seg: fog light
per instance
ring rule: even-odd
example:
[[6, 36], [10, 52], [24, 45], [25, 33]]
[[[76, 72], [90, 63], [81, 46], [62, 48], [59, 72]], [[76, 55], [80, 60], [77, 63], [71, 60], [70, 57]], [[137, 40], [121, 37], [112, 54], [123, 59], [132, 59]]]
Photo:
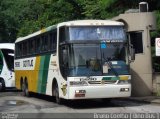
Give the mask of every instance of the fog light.
[[120, 92], [128, 92], [129, 90], [129, 88], [122, 88], [121, 87]]

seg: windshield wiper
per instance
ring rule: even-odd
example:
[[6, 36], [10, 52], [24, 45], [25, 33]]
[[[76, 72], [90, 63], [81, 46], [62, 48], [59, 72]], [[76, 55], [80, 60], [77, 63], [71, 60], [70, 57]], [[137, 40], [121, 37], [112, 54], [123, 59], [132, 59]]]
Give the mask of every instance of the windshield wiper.
[[115, 69], [114, 69], [112, 64], [109, 59], [108, 57], [107, 60], [104, 56], [104, 52], [103, 55], [103, 57], [105, 61], [105, 63], [106, 61], [108, 65], [112, 71], [115, 75], [117, 78], [119, 75]]

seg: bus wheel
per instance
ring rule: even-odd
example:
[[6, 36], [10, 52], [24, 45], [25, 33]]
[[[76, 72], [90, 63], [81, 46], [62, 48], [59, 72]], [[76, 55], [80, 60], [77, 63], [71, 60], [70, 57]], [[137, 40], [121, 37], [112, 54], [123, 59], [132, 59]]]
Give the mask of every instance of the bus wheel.
[[3, 79], [0, 79], [0, 92], [5, 90], [5, 84]]
[[23, 82], [22, 84], [22, 88], [23, 96], [25, 96], [29, 97], [30, 95], [29, 94], [28, 87], [28, 83], [27, 82]]
[[56, 103], [61, 104], [62, 103], [62, 99], [59, 97], [59, 93], [58, 84], [56, 84], [55, 88], [54, 92], [55, 91], [54, 95], [55, 93], [55, 99]]

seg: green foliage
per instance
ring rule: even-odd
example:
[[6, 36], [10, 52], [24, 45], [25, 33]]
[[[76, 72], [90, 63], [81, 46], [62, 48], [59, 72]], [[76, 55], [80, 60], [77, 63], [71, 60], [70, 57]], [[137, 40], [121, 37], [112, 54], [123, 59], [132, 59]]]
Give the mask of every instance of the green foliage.
[[91, 1], [93, 0], [87, 0], [89, 1], [85, 1], [82, 3], [84, 10], [85, 11], [81, 14], [83, 14], [87, 17], [85, 18], [92, 19], [103, 19], [110, 18], [118, 14], [115, 8], [114, 10], [112, 7], [117, 0], [97, 0]]
[[153, 68], [155, 72], [160, 72], [160, 57], [156, 57], [155, 52], [155, 47], [152, 47], [151, 50], [152, 58], [152, 62]]
[[[27, 5], [26, 9], [23, 10], [23, 15], [25, 15], [25, 18], [20, 29], [19, 30], [18, 37], [21, 36], [23, 36], [32, 33], [45, 27], [47, 27], [51, 25], [56, 24], [60, 22], [62, 22], [75, 19], [77, 18], [81, 18], [81, 16], [75, 11], [79, 11], [74, 9], [78, 9], [75, 5], [74, 7], [75, 3], [77, 5], [74, 1], [68, 0], [71, 2], [67, 2], [67, 0], [50, 0], [46, 1], [42, 0], [35, 0], [33, 1], [28, 1], [28, 5]], [[77, 16], [78, 15], [80, 16]]]
[[160, 37], [160, 10], [158, 10], [156, 11], [157, 23], [157, 35], [159, 35]]
[[19, 24], [21, 20], [19, 19], [20, 15], [21, 15], [19, 11], [20, 11], [25, 7], [22, 5], [26, 5], [23, 3], [26, 1], [13, 0], [15, 1], [9, 0], [1, 0], [0, 3], [0, 21], [1, 25], [0, 30], [1, 28], [0, 33], [0, 42], [14, 42], [17, 36], [17, 33], [19, 28]]
[[[138, 8], [138, 3], [142, 1], [142, 0], [0, 0], [0, 42], [14, 42], [17, 37], [25, 36], [26, 35], [32, 33], [41, 29], [57, 23], [66, 21], [80, 19], [108, 19], [118, 15], [119, 14], [130, 8]], [[156, 15], [157, 13], [157, 21], [158, 25], [157, 26], [158, 30], [157, 31], [152, 33], [152, 36], [155, 36], [159, 35], [160, 31], [160, 10], [158, 9], [160, 6], [160, 1], [158, 0], [143, 0], [148, 2], [150, 6], [149, 7], [152, 11], [153, 9], [157, 10]]]
[[[14, 42], [18, 36], [19, 37], [25, 36], [41, 29], [48, 26], [56, 24], [60, 22], [65, 22], [65, 21], [81, 19], [109, 19], [120, 14], [120, 13], [124, 13], [125, 10], [138, 8], [139, 2], [143, 1], [141, 0], [0, 0], [0, 42]], [[142, 0], [149, 3], [149, 10], [151, 11], [156, 10], [157, 22], [157, 30], [151, 33], [151, 37], [160, 37], [160, 0]], [[153, 46], [152, 50], [153, 68], [158, 71], [160, 71], [160, 58], [155, 57], [155, 49]]]
[[[154, 45], [151, 50], [152, 58], [152, 62], [154, 71], [156, 72], [160, 72], [160, 57], [157, 57], [155, 54], [155, 45]], [[154, 38], [151, 40], [154, 40], [154, 41], [151, 42], [155, 42], [155, 37], [156, 39], [156, 37], [160, 37], [160, 10], [156, 10], [156, 14], [157, 20], [156, 18], [157, 24], [157, 30], [151, 33], [151, 37]]]

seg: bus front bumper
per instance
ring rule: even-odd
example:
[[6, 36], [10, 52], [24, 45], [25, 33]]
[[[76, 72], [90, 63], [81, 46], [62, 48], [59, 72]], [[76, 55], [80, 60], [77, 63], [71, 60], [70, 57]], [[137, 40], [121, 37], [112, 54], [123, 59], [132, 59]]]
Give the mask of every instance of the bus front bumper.
[[113, 85], [97, 86], [79, 86], [69, 87], [68, 99], [90, 99], [105, 98], [114, 98], [123, 97], [127, 97], [131, 96], [131, 86], [130, 84], [127, 84], [123, 85]]

